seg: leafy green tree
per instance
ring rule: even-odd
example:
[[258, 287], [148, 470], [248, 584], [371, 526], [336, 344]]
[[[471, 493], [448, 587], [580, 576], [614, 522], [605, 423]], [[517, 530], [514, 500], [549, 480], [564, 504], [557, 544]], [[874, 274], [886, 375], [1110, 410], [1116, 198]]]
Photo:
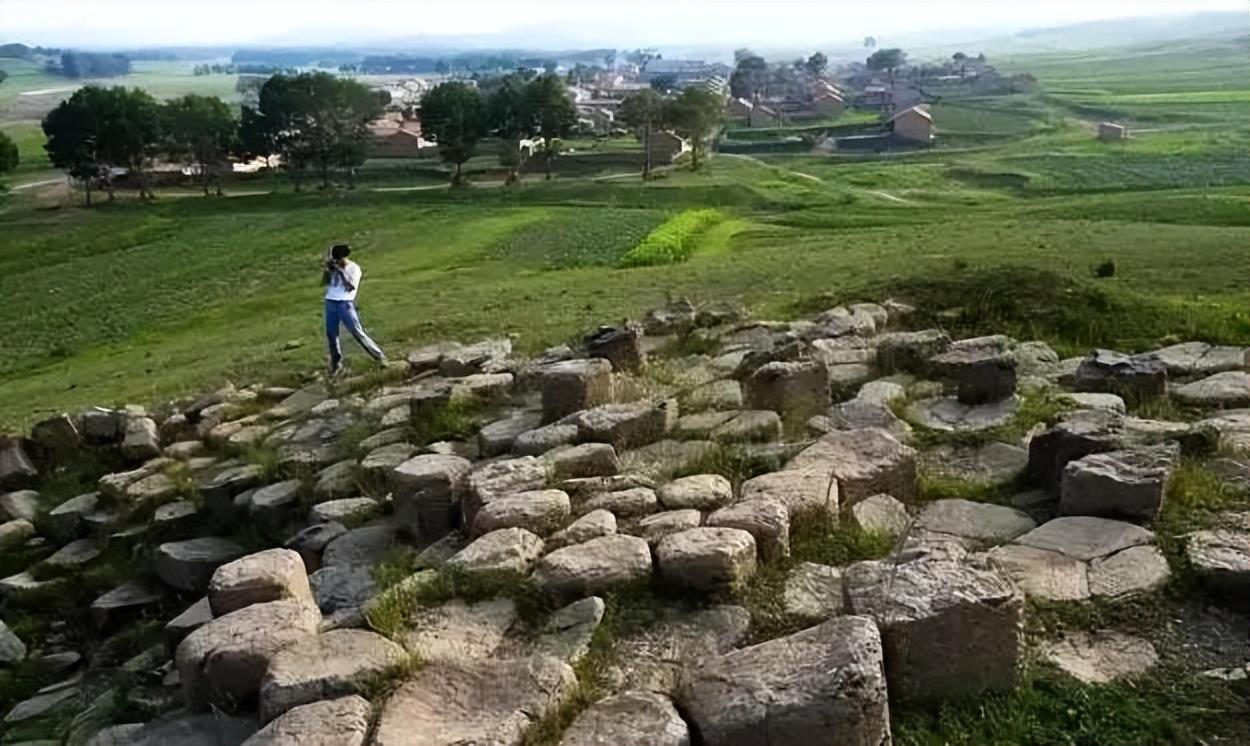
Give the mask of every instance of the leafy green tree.
[[98, 103], [103, 94], [103, 89], [93, 86], [88, 86], [80, 89], [46, 115], [41, 126], [46, 138], [44, 147], [53, 166], [65, 170], [69, 176], [83, 183], [87, 205], [91, 206], [91, 188], [106, 170], [98, 147], [97, 134], [99, 127], [97, 122], [101, 107]]
[[[746, 50], [739, 50], [734, 54], [737, 60], [736, 67], [730, 78], [730, 86], [732, 94], [736, 97], [748, 99], [753, 101], [758, 99], [767, 81], [768, 75], [768, 66], [766, 61], [761, 57]], [[739, 53], [746, 53], [740, 57]]]
[[133, 177], [142, 199], [154, 198], [147, 181], [147, 163], [158, 153], [161, 141], [161, 122], [159, 104], [148, 92], [137, 88], [114, 87], [105, 90], [103, 114], [98, 121], [100, 128], [97, 133], [97, 142], [106, 162], [115, 167], [124, 167]]
[[214, 187], [217, 195], [222, 195], [220, 176], [227, 157], [235, 148], [238, 126], [229, 106], [219, 98], [190, 94], [168, 101], [162, 108], [164, 145], [166, 151], [171, 157], [193, 166], [206, 196], [210, 195], [210, 186]]
[[41, 125], [48, 140], [45, 147], [53, 164], [86, 183], [89, 204], [91, 180], [102, 179], [111, 200], [114, 195], [110, 176], [112, 168], [126, 168], [133, 177], [143, 198], [153, 197], [147, 183], [146, 166], [157, 151], [160, 141], [160, 119], [158, 103], [149, 94], [139, 89], [86, 87], [80, 89], [46, 116]]
[[687, 139], [691, 146], [692, 170], [698, 169], [706, 153], [709, 138], [721, 120], [724, 101], [719, 94], [697, 87], [693, 87], [684, 90], [680, 95], [670, 101], [666, 107], [665, 119], [677, 133]]
[[808, 72], [817, 77], [822, 76], [827, 68], [828, 60], [827, 56], [818, 51], [810, 56], [806, 61], [805, 66]]
[[[15, 169], [19, 162], [19, 154], [16, 144], [4, 133], [0, 131], [0, 174], [9, 172]], [[0, 84], [2, 84], [7, 77], [7, 73], [0, 68]]]
[[650, 176], [652, 167], [651, 154], [651, 135], [654, 130], [663, 127], [666, 110], [665, 101], [655, 90], [645, 89], [631, 94], [623, 100], [617, 112], [618, 118], [627, 126], [634, 130], [643, 145], [644, 159], [642, 178], [646, 181]]
[[577, 111], [563, 81], [556, 74], [546, 74], [536, 78], [527, 85], [525, 92], [526, 108], [533, 119], [536, 133], [544, 139], [542, 154], [546, 178], [550, 179], [552, 175], [552, 165], [560, 150], [562, 138], [566, 137], [577, 123]]
[[247, 155], [279, 155], [298, 188], [303, 171], [312, 169], [319, 175], [323, 189], [329, 186], [332, 172], [338, 169], [352, 169], [365, 161], [370, 135], [367, 125], [381, 114], [390, 96], [376, 94], [359, 82], [322, 72], [294, 75], [274, 75], [261, 88], [256, 109], [244, 108], [238, 136], [242, 152]]
[[0, 174], [11, 172], [18, 166], [20, 160], [17, 145], [4, 133], [0, 131]]
[[518, 74], [511, 74], [500, 79], [490, 87], [490, 92], [486, 101], [486, 110], [489, 129], [499, 137], [499, 156], [501, 165], [508, 169], [506, 183], [510, 185], [519, 181], [518, 171], [522, 163], [522, 153], [518, 142], [533, 133], [533, 124], [529, 109], [526, 90], [526, 78]]
[[462, 165], [475, 154], [477, 144], [487, 130], [486, 107], [478, 91], [469, 85], [454, 81], [439, 84], [424, 96], [421, 102], [421, 119], [423, 130], [431, 134], [437, 141], [440, 155], [444, 161], [454, 166], [452, 184], [460, 184], [462, 179]]
[[869, 69], [886, 72], [893, 90], [896, 71], [906, 63], [906, 53], [900, 49], [894, 48], [886, 48], [875, 51], [868, 57], [866, 63]]

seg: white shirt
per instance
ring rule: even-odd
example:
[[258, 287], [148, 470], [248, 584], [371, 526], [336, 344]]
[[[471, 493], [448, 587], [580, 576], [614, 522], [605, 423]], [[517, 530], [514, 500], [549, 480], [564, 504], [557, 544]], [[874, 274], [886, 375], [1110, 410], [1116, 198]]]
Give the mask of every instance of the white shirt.
[[[326, 290], [325, 299], [335, 301], [354, 301], [361, 282], [362, 271], [359, 265], [350, 260], [345, 260], [344, 265], [341, 270], [332, 273], [330, 282]], [[344, 274], [352, 286], [350, 290], [342, 283]]]

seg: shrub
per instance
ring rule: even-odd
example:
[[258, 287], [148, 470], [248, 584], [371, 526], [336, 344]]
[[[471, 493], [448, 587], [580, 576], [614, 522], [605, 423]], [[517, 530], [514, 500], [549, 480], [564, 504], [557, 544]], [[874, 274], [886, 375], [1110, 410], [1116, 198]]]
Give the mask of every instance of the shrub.
[[1112, 277], [1116, 274], [1117, 268], [1116, 264], [1113, 260], [1108, 260], [1098, 264], [1094, 271], [1095, 276], [1099, 278], [1108, 278]]
[[724, 218], [719, 211], [712, 209], [686, 210], [669, 219], [654, 230], [636, 246], [621, 258], [619, 266], [628, 268], [679, 263], [688, 259], [695, 250], [695, 239], [703, 232]]

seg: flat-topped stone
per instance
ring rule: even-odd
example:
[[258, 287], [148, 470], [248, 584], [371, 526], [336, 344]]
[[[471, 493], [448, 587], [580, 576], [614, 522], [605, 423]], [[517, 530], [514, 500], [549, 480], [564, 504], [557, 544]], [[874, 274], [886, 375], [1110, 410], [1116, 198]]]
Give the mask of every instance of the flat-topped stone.
[[367, 682], [406, 660], [408, 656], [399, 645], [375, 633], [363, 630], [341, 629], [323, 633], [301, 643], [281, 649], [272, 656], [259, 687], [261, 722], [268, 721], [298, 706], [349, 695]]
[[667, 696], [653, 692], [631, 691], [607, 697], [591, 705], [578, 716], [562, 736], [560, 746], [690, 746], [691, 740], [689, 728]]
[[681, 692], [681, 706], [705, 743], [741, 746], [767, 746], [771, 744], [839, 743], [849, 746], [879, 746], [890, 742], [886, 681], [882, 673], [882, 640], [873, 621], [863, 617], [840, 617], [801, 632], [711, 658], [689, 671]]
[[1171, 473], [1179, 455], [1179, 445], [1170, 443], [1092, 454], [1070, 462], [1064, 467], [1060, 490], [1060, 513], [1066, 515], [1089, 515], [1147, 520], [1156, 516], [1162, 507]]
[[847, 505], [874, 494], [887, 493], [905, 501], [914, 498], [916, 491], [915, 450], [903, 445], [883, 430], [871, 428], [854, 431], [842, 431], [829, 433], [801, 452], [787, 464], [787, 470], [827, 469], [837, 479], [839, 500]]
[[217, 568], [246, 554], [244, 548], [229, 539], [218, 537], [203, 537], [182, 541], [165, 543], [157, 547], [154, 563], [154, 569], [158, 577], [168, 585], [177, 589], [190, 592], [201, 592], [206, 589], [213, 574]]
[[617, 585], [649, 578], [652, 572], [652, 553], [646, 541], [637, 537], [614, 534], [591, 539], [551, 552], [539, 560], [534, 572], [533, 581], [537, 587], [550, 594], [563, 597], [589, 596], [602, 593]]
[[409, 618], [410, 630], [402, 635], [402, 641], [405, 648], [427, 662], [459, 662], [490, 659], [501, 646], [509, 630], [518, 622], [516, 604], [510, 599], [496, 598], [469, 604], [459, 599], [453, 599], [437, 607], [421, 610]]
[[1233, 408], [1250, 406], [1250, 373], [1240, 370], [1217, 373], [1203, 379], [1176, 387], [1171, 390], [1171, 395], [1182, 403], [1197, 406], [1225, 408]]
[[1155, 536], [1149, 530], [1133, 524], [1097, 517], [1074, 516], [1056, 518], [1023, 535], [1016, 538], [1015, 543], [1040, 549], [1052, 551], [1083, 561], [1087, 561], [1119, 552], [1130, 547], [1153, 544]]
[[302, 705], [289, 710], [269, 723], [241, 746], [364, 746], [368, 733], [371, 710], [370, 701], [353, 694], [348, 696]]
[[1027, 514], [1010, 507], [958, 499], [937, 500], [927, 505], [917, 518], [917, 526], [926, 530], [966, 538], [979, 543], [997, 544], [1011, 540], [1035, 528], [1036, 524]]
[[222, 565], [215, 570], [208, 585], [208, 596], [213, 616], [222, 616], [253, 604], [288, 599], [300, 600], [313, 605], [313, 598], [303, 560], [297, 552], [289, 549], [274, 548], [248, 555]]
[[452, 746], [475, 743], [503, 746], [520, 746], [525, 729], [559, 706], [578, 684], [569, 665], [547, 656], [525, 659], [481, 661], [459, 665], [434, 664], [423, 669], [396, 690], [382, 708], [374, 736], [374, 746]]
[[513, 527], [494, 530], [481, 536], [447, 561], [447, 565], [469, 572], [511, 572], [527, 574], [542, 554], [543, 540], [535, 534], [522, 528]]
[[664, 536], [657, 545], [655, 555], [660, 579], [671, 586], [701, 591], [711, 591], [737, 587], [748, 580], [756, 571], [756, 545], [752, 534], [740, 529], [703, 527]]
[[1120, 679], [1143, 674], [1158, 663], [1158, 653], [1149, 641], [1113, 630], [1100, 630], [1092, 632], [1078, 630], [1066, 633], [1063, 637], [1046, 645], [1043, 650], [1043, 657], [1062, 671], [1085, 684], [1105, 684]]

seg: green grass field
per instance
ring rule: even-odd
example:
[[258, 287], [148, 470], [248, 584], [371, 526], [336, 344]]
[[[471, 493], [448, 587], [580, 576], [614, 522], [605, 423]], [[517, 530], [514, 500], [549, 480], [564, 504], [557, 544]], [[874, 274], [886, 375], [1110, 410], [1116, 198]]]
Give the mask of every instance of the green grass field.
[[[354, 192], [292, 194], [284, 181], [271, 179], [237, 185], [249, 195], [216, 199], [168, 195], [151, 206], [124, 201], [88, 210], [67, 204], [51, 210], [23, 194], [11, 195], [1, 217], [0, 293], [10, 301], [0, 325], [7, 353], [0, 360], [0, 420], [17, 426], [44, 412], [91, 404], [156, 399], [233, 379], [276, 378], [316, 368], [322, 360], [317, 256], [332, 241], [352, 241], [367, 272], [361, 313], [394, 356], [425, 340], [514, 332], [529, 351], [561, 341], [602, 321], [640, 313], [671, 295], [741, 299], [766, 316], [791, 314], [806, 304], [857, 294], [886, 294], [919, 278], [936, 283], [976, 268], [1034, 267], [1081, 286], [1092, 283], [1091, 267], [1109, 258], [1117, 263], [1117, 277], [1097, 284], [1098, 293], [1143, 300], [1143, 308], [1170, 307], [1133, 333], [1116, 335], [1116, 319], [1091, 318], [1085, 333], [1039, 325], [1033, 331], [1070, 350], [1093, 340], [1143, 346], [1171, 334], [1250, 341], [1250, 117], [1228, 116], [1217, 126], [1186, 122], [1117, 143], [1099, 143], [1082, 122], [1082, 102], [1097, 99], [1109, 106], [1161, 106], [1182, 121], [1191, 106], [1250, 107], [1250, 66], [1241, 42], [1184, 43], [1145, 55], [1151, 63], [1121, 63], [1118, 53], [1019, 58], [1006, 65], [1033, 70], [1043, 86], [1039, 94], [947, 100], [935, 108], [939, 147], [879, 157], [804, 155], [719, 156], [700, 174], [672, 170], [646, 186], [634, 178], [531, 180], [510, 191], [491, 186], [496, 168], [489, 149], [470, 164], [488, 183], [453, 193], [441, 187], [441, 166], [377, 161], [362, 171], [362, 188]], [[717, 208], [728, 219], [702, 239], [689, 262], [619, 270], [613, 266], [654, 228], [682, 210]], [[162, 62], [134, 74], [163, 95], [190, 81], [209, 90], [227, 76], [196, 77]], [[40, 170], [38, 132], [29, 120], [5, 124], [27, 157], [22, 172]], [[628, 153], [631, 142], [585, 143], [578, 152]], [[43, 73], [28, 69], [21, 86], [45, 85]], [[578, 164], [572, 174], [622, 171]], [[378, 192], [373, 186], [428, 188]]]

